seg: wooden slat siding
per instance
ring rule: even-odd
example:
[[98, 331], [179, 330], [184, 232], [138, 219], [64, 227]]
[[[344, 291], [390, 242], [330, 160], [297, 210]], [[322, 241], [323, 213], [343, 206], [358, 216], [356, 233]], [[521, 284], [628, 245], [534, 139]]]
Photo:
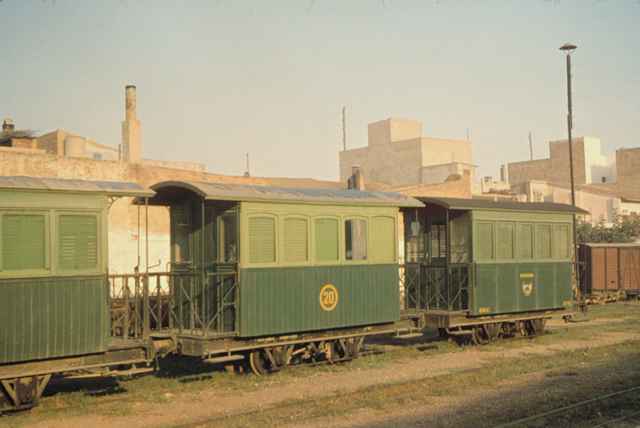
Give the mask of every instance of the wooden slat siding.
[[107, 322], [108, 314], [104, 306], [107, 296], [104, 275], [91, 277], [22, 279], [0, 280], [0, 323], [4, 327], [0, 329], [0, 364], [18, 361], [32, 360], [106, 351], [108, 339]]
[[[368, 264], [367, 265], [265, 268], [243, 269], [240, 273], [240, 335], [244, 337], [271, 335], [393, 322], [399, 320], [398, 264]], [[336, 308], [331, 311], [323, 311], [319, 304], [319, 292], [322, 286], [330, 282], [338, 289], [339, 299]]]
[[308, 234], [308, 219], [291, 217], [284, 219], [284, 259], [288, 262], [303, 262], [308, 260]]
[[275, 217], [259, 216], [249, 218], [249, 245], [250, 255], [249, 259], [251, 263], [271, 263], [275, 262], [275, 248], [276, 244], [275, 235]]
[[93, 269], [97, 267], [98, 261], [98, 236], [97, 217], [94, 215], [60, 215], [58, 219], [58, 236], [59, 247], [58, 256], [59, 260], [58, 265], [60, 269], [69, 270], [76, 270]]
[[46, 260], [45, 251], [45, 215], [17, 214], [11, 214], [5, 213], [2, 217], [2, 249], [3, 271], [15, 270], [44, 269]]

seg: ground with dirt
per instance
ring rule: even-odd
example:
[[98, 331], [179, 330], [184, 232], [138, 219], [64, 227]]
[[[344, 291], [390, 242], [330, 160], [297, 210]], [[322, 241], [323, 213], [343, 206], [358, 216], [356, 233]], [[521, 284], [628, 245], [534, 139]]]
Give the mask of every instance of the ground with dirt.
[[[386, 351], [347, 364], [298, 368], [267, 377], [232, 374], [204, 366], [173, 367], [156, 375], [127, 380], [88, 383], [68, 382], [53, 385], [39, 407], [28, 413], [0, 418], [0, 425], [53, 427], [120, 426], [247, 426], [259, 425], [323, 426], [492, 426], [588, 397], [598, 395], [627, 386], [640, 385], [640, 304], [620, 304], [592, 307], [589, 321], [569, 324], [549, 323], [549, 333], [531, 340], [508, 340], [485, 346], [461, 348], [454, 344], [429, 337], [403, 342], [396, 340], [376, 341], [370, 346]], [[561, 417], [555, 421], [567, 424]], [[543, 426], [554, 425], [547, 420]]]

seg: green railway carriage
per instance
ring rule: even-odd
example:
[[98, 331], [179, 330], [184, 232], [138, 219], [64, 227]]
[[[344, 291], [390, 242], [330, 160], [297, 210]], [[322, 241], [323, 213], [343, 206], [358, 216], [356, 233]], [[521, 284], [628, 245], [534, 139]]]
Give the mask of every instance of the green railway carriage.
[[122, 341], [115, 343], [110, 336], [109, 293], [107, 279], [107, 215], [111, 198], [151, 196], [151, 192], [131, 183], [105, 182], [26, 177], [0, 177], [0, 409], [29, 407], [36, 402], [52, 374], [131, 362], [144, 362], [148, 360], [146, 348], [139, 343]]
[[[177, 338], [181, 353], [208, 357], [225, 352], [232, 358], [233, 349], [254, 347], [259, 343], [278, 343], [285, 338], [301, 343], [330, 332], [339, 339], [351, 335], [362, 336], [368, 331], [398, 328], [393, 324], [400, 321], [399, 297], [398, 231], [399, 207], [422, 207], [420, 202], [398, 194], [331, 189], [294, 189], [196, 182], [162, 182], [151, 187], [157, 194], [148, 203], [170, 206], [172, 262], [170, 289], [171, 300], [165, 334]], [[301, 349], [288, 349], [283, 352], [295, 352]], [[319, 338], [314, 346], [322, 346]], [[223, 342], [224, 337], [236, 340]]]
[[425, 203], [425, 208], [405, 211], [406, 273], [406, 308], [425, 311], [427, 322], [451, 334], [472, 338], [480, 342], [492, 339], [501, 334], [513, 333], [514, 329], [529, 334], [535, 334], [544, 327], [544, 320], [553, 312], [563, 310], [573, 304], [572, 275], [573, 244], [572, 229], [573, 214], [586, 212], [568, 205], [549, 203], [496, 202], [484, 199], [418, 198]]

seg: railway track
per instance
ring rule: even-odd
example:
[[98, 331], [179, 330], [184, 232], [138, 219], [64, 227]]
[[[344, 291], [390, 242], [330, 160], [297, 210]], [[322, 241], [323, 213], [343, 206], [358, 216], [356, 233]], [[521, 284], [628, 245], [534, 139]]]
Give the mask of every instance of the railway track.
[[[576, 421], [588, 423], [593, 420], [596, 424], [587, 426], [603, 428], [622, 427], [640, 427], [640, 385], [626, 389], [568, 405], [496, 426], [495, 428], [502, 428], [536, 426], [554, 426], [554, 421], [566, 426], [566, 418], [570, 415], [575, 415]], [[621, 404], [615, 402], [630, 394], [638, 394], [636, 401], [632, 409], [626, 404]], [[590, 416], [592, 412], [597, 413], [593, 416], [599, 420], [594, 420]], [[606, 401], [610, 401], [609, 405], [604, 405]], [[562, 423], [560, 418], [564, 418]]]

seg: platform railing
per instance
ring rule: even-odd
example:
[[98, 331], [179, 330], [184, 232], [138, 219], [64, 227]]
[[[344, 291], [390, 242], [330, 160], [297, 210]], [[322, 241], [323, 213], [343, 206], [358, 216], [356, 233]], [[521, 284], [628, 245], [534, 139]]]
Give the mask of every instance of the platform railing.
[[188, 271], [118, 274], [108, 276], [110, 306], [111, 310], [111, 333], [112, 337], [129, 338], [148, 337], [150, 333], [165, 332], [176, 332], [184, 334], [204, 336], [234, 335], [236, 328], [236, 308], [238, 299], [236, 270], [226, 265], [205, 273]]
[[447, 310], [452, 311], [469, 310], [469, 288], [471, 283], [472, 265], [467, 263], [442, 265], [422, 263], [407, 263], [402, 266], [405, 304], [405, 309], [426, 310]]

